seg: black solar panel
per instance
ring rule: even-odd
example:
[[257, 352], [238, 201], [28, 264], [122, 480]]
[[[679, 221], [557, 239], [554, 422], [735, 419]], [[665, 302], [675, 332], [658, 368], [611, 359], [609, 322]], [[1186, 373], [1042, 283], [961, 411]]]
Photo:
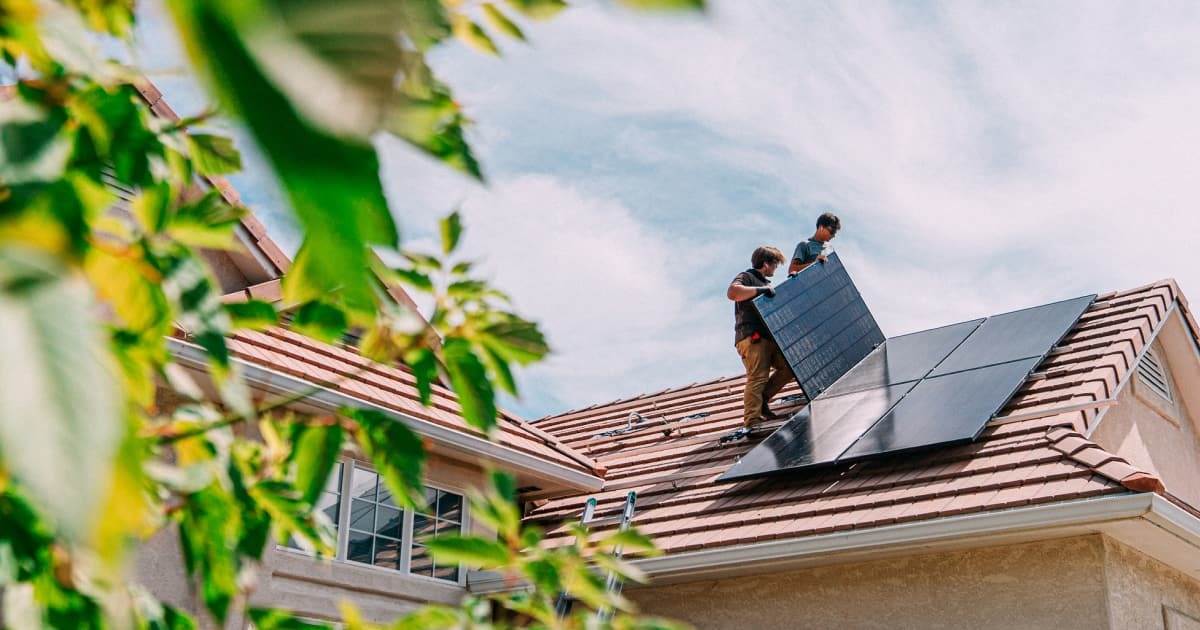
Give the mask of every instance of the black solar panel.
[[720, 477], [719, 482], [763, 476], [813, 466], [822, 466], [880, 455], [965, 442], [975, 439], [1046, 355], [1062, 339], [1094, 299], [1092, 295], [892, 338], [875, 349], [773, 434]]
[[815, 398], [883, 341], [884, 337], [837, 255], [831, 254], [826, 262], [811, 265], [795, 277], [780, 284], [773, 299], [762, 295], [753, 301], [756, 308], [788, 362], [799, 385], [810, 398]]

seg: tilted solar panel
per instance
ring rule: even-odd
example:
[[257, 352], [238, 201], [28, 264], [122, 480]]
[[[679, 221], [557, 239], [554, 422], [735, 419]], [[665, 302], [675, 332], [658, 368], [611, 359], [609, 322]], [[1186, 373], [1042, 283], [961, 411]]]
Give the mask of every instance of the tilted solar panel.
[[1092, 295], [888, 339], [725, 473], [718, 481], [729, 481], [770, 475], [793, 470], [974, 440], [1054, 346], [1059, 343], [1094, 299]]
[[796, 380], [809, 398], [815, 398], [883, 341], [884, 337], [837, 255], [831, 253], [826, 262], [814, 264], [777, 286], [775, 298], [760, 296], [753, 302], [792, 370]]

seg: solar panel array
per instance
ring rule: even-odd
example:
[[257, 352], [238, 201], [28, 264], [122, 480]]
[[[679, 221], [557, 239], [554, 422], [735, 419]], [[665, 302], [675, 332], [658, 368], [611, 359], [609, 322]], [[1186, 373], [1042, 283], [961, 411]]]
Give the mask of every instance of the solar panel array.
[[835, 252], [829, 255], [826, 262], [813, 264], [794, 277], [778, 285], [774, 299], [759, 295], [753, 303], [786, 359], [798, 383], [809, 398], [814, 398], [836, 381], [884, 340], [883, 334]]
[[1096, 297], [1092, 295], [888, 339], [813, 400], [810, 404], [723, 474], [719, 481], [730, 481], [969, 441], [977, 438], [986, 425], [1007, 402], [1042, 359], [1061, 340]]

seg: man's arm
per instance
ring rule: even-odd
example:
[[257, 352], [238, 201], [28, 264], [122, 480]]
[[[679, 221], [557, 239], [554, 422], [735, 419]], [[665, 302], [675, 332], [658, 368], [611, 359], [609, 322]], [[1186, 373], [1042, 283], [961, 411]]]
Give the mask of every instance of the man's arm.
[[774, 291], [770, 286], [754, 287], [746, 286], [742, 284], [740, 278], [733, 281], [729, 286], [727, 290], [727, 298], [732, 301], [739, 302], [752, 299], [760, 294], [766, 294], [770, 297], [774, 297]]
[[788, 276], [790, 277], [810, 266], [815, 262], [819, 262], [823, 263], [827, 261], [827, 257], [823, 254], [817, 256], [815, 260], [807, 263], [802, 263], [800, 259], [794, 257], [790, 262], [788, 270]]

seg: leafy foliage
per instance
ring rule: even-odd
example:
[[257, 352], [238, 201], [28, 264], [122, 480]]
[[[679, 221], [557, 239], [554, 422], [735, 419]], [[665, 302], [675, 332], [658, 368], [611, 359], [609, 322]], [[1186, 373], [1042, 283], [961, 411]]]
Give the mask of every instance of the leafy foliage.
[[[513, 366], [534, 363], [550, 351], [542, 334], [456, 255], [465, 228], [456, 212], [442, 222], [440, 255], [405, 252], [397, 268], [383, 267], [374, 249], [400, 253], [400, 231], [384, 199], [372, 136], [387, 131], [450, 167], [482, 180], [482, 170], [465, 138], [470, 119], [425, 61], [426, 52], [454, 40], [499, 55], [502, 42], [527, 38], [515, 17], [545, 19], [565, 8], [563, 0], [509, 0], [505, 5], [444, 0], [372, 1], [172, 0], [168, 3], [193, 62], [204, 72], [224, 111], [240, 119], [268, 158], [307, 237], [283, 284], [281, 303], [225, 297], [206, 262], [211, 251], [234, 248], [243, 211], [205, 183], [241, 168], [241, 157], [229, 138], [188, 129], [208, 117], [176, 121], [153, 113], [135, 71], [109, 60], [95, 44], [127, 41], [135, 20], [130, 0], [10, 0], [0, 3], [0, 64], [17, 84], [0, 88], [0, 374], [0, 607], [16, 626], [194, 628], [198, 621], [121, 579], [129, 548], [168, 526], [178, 527], [181, 554], [213, 626], [244, 604], [248, 579], [271, 541], [333, 555], [335, 529], [315, 504], [340, 454], [353, 449], [369, 458], [396, 498], [417, 506], [425, 463], [422, 441], [408, 427], [376, 411], [347, 409], [318, 417], [284, 411], [298, 397], [255, 402], [226, 340], [239, 330], [287, 326], [326, 342], [354, 344], [365, 357], [409, 366], [426, 405], [439, 381], [456, 390], [467, 422], [488, 433], [496, 426], [495, 388], [516, 394]], [[473, 496], [472, 504], [501, 537], [431, 540], [440, 561], [492, 567], [521, 576], [533, 591], [466, 601], [460, 608], [426, 607], [393, 627], [490, 627], [496, 618], [559, 626], [546, 605], [560, 589], [593, 606], [628, 607], [624, 600], [604, 596], [585, 556], [634, 580], [637, 570], [602, 553], [614, 543], [582, 543], [556, 552], [540, 549], [538, 533], [522, 529], [511, 479], [497, 475], [491, 494]], [[393, 285], [428, 295], [436, 307], [427, 322], [387, 295]], [[168, 339], [191, 356], [204, 356], [212, 389], [202, 388], [169, 351]], [[260, 628], [319, 628], [281, 611], [250, 610]], [[342, 615], [350, 628], [370, 628], [348, 607]], [[631, 549], [645, 542], [626, 534], [618, 542]], [[495, 617], [495, 606], [524, 616]], [[638, 626], [631, 618], [617, 617], [616, 626]]]

